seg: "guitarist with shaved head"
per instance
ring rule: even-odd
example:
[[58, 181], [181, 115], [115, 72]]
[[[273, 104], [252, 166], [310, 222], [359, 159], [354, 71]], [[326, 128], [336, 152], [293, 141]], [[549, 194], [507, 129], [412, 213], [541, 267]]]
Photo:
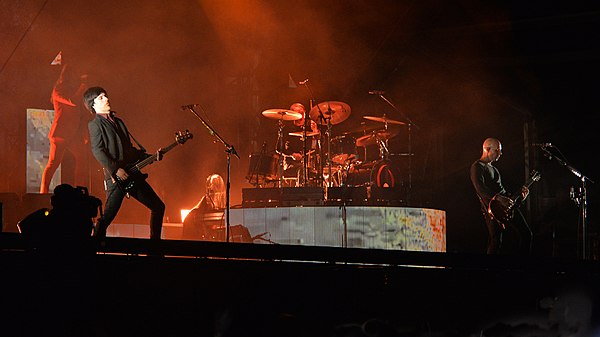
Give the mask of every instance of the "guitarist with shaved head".
[[[138, 142], [139, 149], [133, 146], [131, 139], [138, 143], [131, 135], [122, 120], [116, 117], [111, 109], [106, 91], [100, 87], [91, 87], [83, 94], [84, 104], [89, 111], [95, 114], [95, 118], [88, 123], [92, 153], [103, 168], [104, 174], [104, 184], [106, 192], [106, 202], [104, 212], [96, 224], [94, 230], [94, 235], [101, 239], [105, 238], [107, 229], [116, 216], [125, 197], [131, 196], [151, 210], [150, 225], [150, 240], [160, 240], [161, 236], [163, 216], [165, 211], [164, 203], [145, 179], [135, 179], [135, 183], [128, 188], [118, 182], [127, 181], [131, 178], [127, 170], [128, 165], [143, 159], [151, 157]], [[155, 155], [157, 161], [163, 157], [160, 148]]]
[[[514, 228], [518, 241], [518, 253], [527, 255], [531, 253], [532, 233], [525, 219], [519, 209], [517, 199], [524, 200], [529, 195], [529, 190], [528, 185], [524, 185], [518, 193], [516, 198], [507, 192], [502, 183], [500, 172], [492, 163], [498, 161], [502, 154], [502, 144], [497, 138], [487, 138], [483, 143], [481, 157], [472, 164], [470, 168], [470, 178], [476, 193], [480, 202], [488, 233], [487, 254], [497, 254], [501, 253], [504, 230], [508, 227]], [[505, 207], [502, 212], [492, 212], [495, 208], [490, 208], [490, 204], [495, 205], [498, 200], [502, 200]], [[512, 217], [514, 210], [517, 217]]]

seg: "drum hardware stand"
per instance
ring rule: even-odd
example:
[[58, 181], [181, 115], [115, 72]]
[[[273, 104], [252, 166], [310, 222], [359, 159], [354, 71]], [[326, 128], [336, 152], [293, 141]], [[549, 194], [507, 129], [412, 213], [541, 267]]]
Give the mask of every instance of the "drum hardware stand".
[[226, 231], [225, 235], [226, 239], [226, 242], [229, 242], [230, 232], [230, 179], [231, 157], [232, 154], [236, 156], [239, 160], [240, 158], [233, 145], [228, 144], [198, 113], [194, 109], [195, 106], [199, 106], [202, 110], [202, 106], [198, 104], [192, 104], [181, 107], [184, 109], [189, 109], [201, 122], [208, 130], [209, 134], [216, 137], [225, 147], [225, 151], [227, 154], [227, 168], [226, 191]]
[[396, 111], [407, 121], [408, 131], [408, 152], [409, 156], [408, 163], [408, 179], [407, 200], [407, 204], [411, 204], [412, 182], [412, 126], [419, 128], [414, 122], [403, 113], [388, 99], [384, 95], [385, 92], [381, 91], [382, 92], [378, 92], [378, 96], [380, 97], [387, 103]]
[[587, 197], [587, 189], [586, 185], [587, 181], [594, 183], [594, 181], [590, 179], [564, 160], [552, 154], [548, 149], [550, 147], [555, 148], [560, 154], [560, 150], [550, 143], [545, 143], [539, 147], [544, 151], [544, 155], [550, 159], [550, 160], [554, 158], [559, 164], [565, 167], [581, 181], [581, 186], [576, 191], [574, 187], [571, 187], [570, 194], [571, 200], [575, 202], [579, 207], [580, 215], [579, 213], [578, 224], [580, 228], [581, 234], [578, 238], [581, 237], [580, 248], [581, 246], [580, 257], [584, 260], [588, 258], [587, 249], [587, 223], [588, 225], [587, 206], [588, 202]]
[[278, 138], [277, 142], [279, 149], [275, 151], [277, 152], [279, 156], [278, 161], [278, 168], [279, 172], [278, 187], [281, 188], [283, 187], [283, 179], [284, 181], [283, 172], [283, 164], [284, 156], [283, 149], [284, 151], [283, 132], [283, 123], [281, 119], [279, 119], [278, 122]]
[[[329, 137], [331, 129], [330, 120], [325, 117], [318, 104], [317, 103], [317, 107], [319, 112], [319, 119], [322, 121], [327, 121], [328, 126], [326, 131], [327, 135], [326, 139], [328, 146], [328, 163], [330, 171], [329, 174], [331, 177], [331, 164], [329, 160], [330, 141]], [[322, 160], [323, 156], [321, 139], [319, 137], [319, 159], [317, 177], [317, 186], [322, 186], [323, 172], [323, 165]], [[310, 101], [310, 107], [309, 111], [312, 110], [315, 104], [314, 94], [312, 90], [308, 84], [309, 79], [307, 79], [299, 83], [305, 86], [309, 92], [311, 98]], [[306, 125], [310, 125], [309, 119], [307, 113], [309, 112], [305, 112], [305, 118], [304, 137], [306, 134]], [[307, 180], [308, 176], [308, 170], [307, 163], [304, 163], [303, 168], [303, 173]], [[306, 144], [307, 140], [306, 137], [304, 139], [304, 150], [306, 150]], [[306, 151], [302, 154], [305, 155]]]

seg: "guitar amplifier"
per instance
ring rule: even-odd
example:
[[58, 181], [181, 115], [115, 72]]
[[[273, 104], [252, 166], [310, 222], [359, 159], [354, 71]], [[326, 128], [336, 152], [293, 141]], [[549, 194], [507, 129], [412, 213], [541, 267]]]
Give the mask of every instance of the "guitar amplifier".
[[289, 206], [308, 206], [323, 205], [325, 193], [323, 188], [319, 187], [284, 187], [280, 188], [246, 188], [242, 189], [242, 203], [243, 207], [266, 207]]

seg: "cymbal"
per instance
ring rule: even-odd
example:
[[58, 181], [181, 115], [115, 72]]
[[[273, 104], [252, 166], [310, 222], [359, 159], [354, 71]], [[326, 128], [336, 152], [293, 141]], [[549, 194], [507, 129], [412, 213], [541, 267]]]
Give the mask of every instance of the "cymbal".
[[298, 120], [302, 118], [302, 114], [291, 110], [283, 109], [269, 109], [262, 112], [262, 115], [268, 118], [272, 119], [283, 120], [287, 121]]
[[378, 129], [382, 126], [379, 125], [369, 126], [364, 125], [364, 123], [361, 123], [361, 126], [342, 133], [343, 135], [347, 135], [360, 133], [364, 135], [368, 134], [366, 133], [377, 129]]
[[[303, 137], [303, 132], [301, 131], [299, 132], [290, 132], [289, 135], [292, 136]], [[307, 137], [319, 135], [321, 133], [317, 132], [307, 132], [306, 135]]]
[[360, 137], [356, 139], [356, 146], [361, 147], [377, 144], [377, 138], [382, 139], [380, 140], [386, 141], [394, 137], [399, 133], [398, 131], [384, 130], [378, 130], [380, 131], [375, 131], [370, 134]]
[[[327, 102], [322, 102], [316, 105], [310, 110], [309, 115], [312, 120], [319, 124], [327, 124], [328, 119], [332, 125], [338, 124], [342, 122], [348, 118], [351, 112], [350, 106], [346, 103], [337, 101], [325, 101]], [[320, 118], [321, 116], [320, 112], [322, 113], [325, 119]]]
[[381, 117], [371, 116], [363, 116], [364, 119], [367, 119], [373, 121], [380, 122], [388, 124], [397, 124], [402, 125], [407, 123], [405, 123], [400, 121], [394, 120], [387, 118], [385, 114]]

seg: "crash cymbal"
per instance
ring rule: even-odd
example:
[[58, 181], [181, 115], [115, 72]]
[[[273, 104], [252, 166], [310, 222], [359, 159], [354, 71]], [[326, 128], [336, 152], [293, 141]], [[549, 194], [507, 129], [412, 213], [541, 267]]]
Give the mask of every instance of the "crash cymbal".
[[[303, 137], [303, 132], [301, 131], [299, 132], [290, 132], [289, 135], [292, 136]], [[321, 133], [317, 132], [307, 132], [306, 135], [307, 137], [319, 135]]]
[[398, 131], [384, 130], [380, 130], [378, 131], [374, 131], [370, 134], [360, 137], [356, 139], [356, 146], [363, 147], [377, 144], [377, 138], [383, 141], [386, 141], [394, 137], [399, 133]]
[[302, 118], [302, 114], [291, 110], [283, 109], [269, 109], [262, 112], [262, 115], [268, 118], [287, 121], [298, 120]]
[[364, 119], [367, 119], [373, 121], [380, 122], [388, 124], [397, 124], [402, 125], [407, 123], [405, 123], [400, 121], [394, 120], [387, 118], [385, 114], [381, 117], [371, 116], [363, 116]]
[[[351, 112], [350, 106], [346, 103], [337, 101], [325, 101], [327, 102], [322, 102], [316, 105], [310, 110], [309, 115], [312, 120], [319, 124], [323, 125], [327, 124], [329, 120], [332, 125], [338, 124], [342, 122], [348, 118]], [[321, 112], [322, 114], [325, 119], [321, 118]]]

